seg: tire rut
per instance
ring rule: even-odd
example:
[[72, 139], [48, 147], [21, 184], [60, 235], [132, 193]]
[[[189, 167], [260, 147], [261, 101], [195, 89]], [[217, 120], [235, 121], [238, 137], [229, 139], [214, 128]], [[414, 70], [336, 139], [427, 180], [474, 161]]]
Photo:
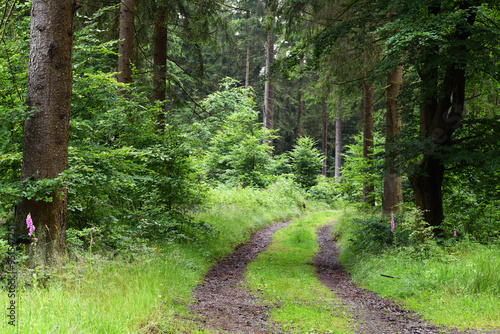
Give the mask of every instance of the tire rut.
[[252, 234], [250, 241], [237, 247], [234, 252], [220, 261], [208, 271], [203, 284], [199, 285], [193, 292], [194, 302], [189, 308], [192, 313], [198, 315], [196, 320], [201, 327], [214, 329], [222, 333], [281, 333], [279, 327], [267, 320], [270, 306], [258, 303], [258, 297], [246, 291], [242, 285], [243, 275], [248, 264], [257, 258], [258, 254], [267, 248], [271, 241], [274, 232], [288, 225], [290, 222], [275, 223]]
[[353, 316], [355, 324], [355, 333], [362, 333], [385, 334], [394, 333], [415, 334], [424, 333], [428, 334], [441, 333], [465, 333], [469, 334], [486, 333], [500, 333], [500, 331], [488, 331], [472, 330], [462, 331], [441, 327], [427, 323], [415, 312], [406, 310], [395, 302], [385, 299], [370, 291], [359, 288], [351, 282], [350, 276], [338, 262], [338, 250], [331, 236], [331, 224], [322, 227], [317, 230], [317, 241], [320, 246], [320, 251], [315, 255], [314, 263], [318, 279], [337, 296], [348, 309]]

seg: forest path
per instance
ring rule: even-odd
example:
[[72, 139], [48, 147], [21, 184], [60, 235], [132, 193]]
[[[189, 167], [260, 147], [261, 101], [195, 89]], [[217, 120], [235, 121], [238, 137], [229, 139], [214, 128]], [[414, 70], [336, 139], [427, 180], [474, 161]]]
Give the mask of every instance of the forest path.
[[[279, 325], [270, 321], [268, 315], [270, 310], [273, 306], [251, 293], [245, 288], [244, 275], [247, 264], [256, 259], [259, 253], [265, 250], [271, 242], [274, 232], [288, 225], [289, 222], [273, 224], [260, 230], [252, 235], [250, 241], [237, 247], [235, 251], [212, 267], [207, 274], [204, 282], [193, 291], [194, 303], [190, 305], [190, 311], [198, 316], [197, 321], [201, 329], [215, 330], [219, 333], [285, 333]], [[462, 333], [472, 334], [487, 333], [475, 330], [467, 331], [461, 331], [439, 327], [425, 322], [414, 312], [406, 310], [399, 305], [372, 292], [356, 287], [351, 281], [349, 274], [345, 272], [338, 262], [338, 250], [335, 243], [331, 237], [331, 224], [322, 227], [317, 230], [317, 241], [321, 249], [315, 256], [313, 263], [316, 269], [316, 277], [339, 298], [342, 304], [346, 306], [352, 316], [354, 333], [390, 334], [395, 333], [411, 334], [424, 333], [428, 334], [441, 333]]]
[[268, 314], [269, 306], [261, 304], [258, 297], [245, 290], [243, 284], [243, 275], [248, 264], [257, 258], [258, 254], [266, 249], [271, 242], [274, 232], [288, 225], [291, 221], [275, 223], [254, 233], [248, 242], [237, 247], [234, 252], [220, 261], [210, 269], [205, 278], [204, 283], [196, 288], [193, 293], [194, 303], [190, 305], [190, 311], [201, 316], [202, 327], [228, 333], [281, 333], [278, 327], [268, 321]]

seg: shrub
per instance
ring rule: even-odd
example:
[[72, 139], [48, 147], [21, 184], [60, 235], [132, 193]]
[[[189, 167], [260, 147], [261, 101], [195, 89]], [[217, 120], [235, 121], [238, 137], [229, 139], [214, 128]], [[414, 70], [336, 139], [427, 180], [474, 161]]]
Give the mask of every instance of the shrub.
[[391, 217], [369, 216], [363, 216], [358, 212], [362, 218], [349, 218], [341, 223], [342, 226], [340, 230], [346, 240], [347, 238], [349, 252], [356, 254], [369, 253], [380, 253], [389, 248], [397, 248], [403, 251], [416, 256], [423, 257], [433, 254], [437, 249], [436, 243], [433, 237], [432, 228], [423, 220], [421, 211], [416, 208], [410, 207], [406, 207], [398, 214], [393, 216], [394, 220], [394, 230], [391, 229]]
[[301, 137], [290, 153], [290, 159], [295, 180], [301, 187], [308, 189], [317, 184], [317, 176], [323, 166], [324, 158], [320, 151], [316, 148], [314, 140], [308, 137]]
[[327, 203], [333, 207], [337, 202], [342, 200], [342, 195], [340, 191], [340, 184], [335, 179], [331, 178], [327, 178], [322, 176], [318, 176], [318, 183], [307, 190], [307, 198], [309, 199], [322, 201]]

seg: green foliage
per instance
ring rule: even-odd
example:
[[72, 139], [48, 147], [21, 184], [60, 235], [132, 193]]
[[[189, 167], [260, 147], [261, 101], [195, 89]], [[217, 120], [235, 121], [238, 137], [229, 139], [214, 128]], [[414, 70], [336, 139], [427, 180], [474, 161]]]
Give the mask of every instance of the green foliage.
[[313, 200], [322, 201], [329, 204], [331, 207], [335, 207], [338, 203], [342, 201], [343, 199], [341, 191], [341, 186], [339, 182], [333, 178], [329, 178], [320, 176], [318, 178], [318, 183], [307, 190], [307, 198]]
[[[39, 180], [35, 182], [30, 179], [20, 182], [21, 155], [19, 143], [0, 149], [0, 196], [0, 217], [10, 217], [16, 204], [24, 197], [51, 201], [51, 193], [66, 187], [68, 191], [68, 221], [69, 243], [76, 250], [88, 241], [83, 234], [76, 232], [95, 227], [98, 232], [95, 250], [133, 251], [140, 249], [139, 245], [144, 239], [161, 240], [172, 238], [189, 239], [195, 235], [209, 233], [204, 224], [195, 224], [190, 216], [203, 199], [204, 189], [193, 166], [191, 139], [174, 124], [167, 125], [164, 132], [158, 134], [156, 118], [161, 108], [149, 101], [147, 88], [139, 84], [129, 86], [118, 84], [112, 71], [115, 66], [117, 53], [110, 50], [116, 49], [117, 41], [102, 42], [100, 37], [101, 31], [97, 26], [97, 19], [108, 9], [104, 8], [91, 18], [78, 17], [86, 23], [75, 35], [72, 108], [70, 122], [69, 169], [56, 178]], [[8, 136], [7, 141], [19, 140], [16, 132], [26, 115], [21, 113], [15, 117], [4, 113], [7, 102], [0, 100], [0, 116], [13, 118], [8, 130], [0, 134]], [[123, 90], [128, 90], [130, 98], [117, 94]]]
[[270, 155], [272, 148], [263, 141], [270, 135], [257, 121], [257, 113], [254, 109], [253, 94], [250, 90], [235, 86], [234, 80], [227, 79], [222, 84], [223, 90], [210, 95], [201, 104], [207, 107], [208, 116], [206, 120], [206, 133], [211, 135], [202, 166], [210, 180], [224, 182], [230, 184], [247, 186], [264, 187], [269, 183], [271, 170], [273, 163]]
[[[132, 250], [120, 249], [116, 252], [100, 251], [101, 243], [112, 243], [119, 244], [126, 241], [110, 241], [106, 239], [127, 236], [120, 221], [113, 221], [111, 225], [115, 233], [111, 234], [99, 227], [90, 232], [90, 228], [67, 229], [68, 243], [73, 254], [78, 255], [77, 260], [62, 259], [59, 266], [50, 269], [50, 278], [45, 287], [34, 288], [31, 280], [36, 272], [23, 271], [24, 279], [18, 279], [18, 300], [24, 321], [20, 321], [17, 329], [8, 324], [5, 317], [0, 315], [0, 333], [30, 332], [49, 333], [56, 328], [65, 333], [77, 331], [88, 333], [111, 333], [146, 332], [154, 328], [167, 331], [196, 333], [196, 324], [190, 320], [187, 305], [191, 302], [192, 291], [212, 264], [228, 254], [238, 245], [246, 241], [252, 232], [276, 221], [294, 218], [302, 214], [302, 196], [293, 183], [283, 179], [265, 191], [248, 187], [244, 189], [208, 189], [206, 204], [203, 211], [197, 211], [193, 218], [194, 223], [199, 224], [203, 222], [211, 227], [213, 233], [200, 235], [195, 240], [163, 240], [152, 247], [144, 240], [137, 242]], [[0, 283], [0, 304], [7, 305], [9, 301], [8, 293]], [[89, 245], [92, 236], [94, 240], [92, 248], [98, 251], [90, 254]]]
[[317, 176], [323, 166], [324, 158], [320, 151], [314, 147], [315, 143], [310, 137], [302, 137], [298, 139], [297, 143], [289, 154], [290, 156], [290, 160], [295, 180], [300, 186], [307, 189], [317, 184]]
[[[500, 321], [498, 312], [493, 311], [500, 307], [498, 295], [500, 281], [498, 273], [500, 262], [498, 245], [491, 245], [487, 246], [465, 242], [455, 244], [436, 253], [432, 256], [422, 259], [396, 249], [375, 255], [363, 254], [353, 257], [341, 250], [340, 260], [352, 275], [353, 280], [363, 287], [379, 293], [383, 297], [393, 298], [420, 313], [434, 323], [460, 328], [462, 330], [468, 328], [497, 328]], [[382, 275], [394, 276], [398, 278], [390, 278]]]
[[[127, 146], [114, 149], [82, 147], [70, 151], [70, 169], [65, 173], [69, 190], [69, 199], [68, 212], [69, 226], [80, 229], [99, 226], [110, 235], [124, 233], [128, 235], [140, 235], [153, 239], [173, 237], [181, 233], [182, 228], [192, 220], [188, 216], [188, 211], [201, 202], [203, 195], [203, 189], [198, 183], [189, 155], [189, 149], [181, 144], [186, 138], [173, 129], [169, 129], [164, 135], [164, 143], [140, 149]], [[113, 237], [104, 240], [113, 248], [120, 246], [112, 243]], [[116, 233], [117, 226], [123, 226], [124, 230]]]
[[487, 243], [494, 242], [500, 238], [500, 198], [497, 196], [500, 190], [497, 181], [499, 175], [497, 171], [488, 171], [481, 168], [473, 169], [469, 167], [462, 171], [456, 171], [448, 176], [445, 188], [444, 206], [446, 215], [443, 228], [450, 238], [455, 230], [459, 238], [471, 238], [483, 243]]
[[383, 139], [380, 134], [374, 133], [374, 154], [368, 159], [363, 159], [363, 147], [361, 135], [355, 136], [356, 143], [345, 147], [344, 161], [342, 167], [340, 188], [343, 195], [346, 200], [352, 203], [360, 203], [363, 199], [363, 184], [373, 185], [376, 189], [373, 193], [374, 199], [377, 204], [381, 204], [383, 189], [383, 166], [384, 162], [382, 154], [383, 150]]
[[411, 207], [404, 207], [400, 213], [393, 216], [394, 222], [394, 228], [391, 232], [391, 217], [382, 217], [357, 211], [344, 215], [337, 232], [343, 236], [342, 248], [349, 257], [354, 258], [368, 253], [375, 254], [380, 254], [389, 249], [397, 249], [418, 258], [425, 258], [436, 254], [439, 250], [433, 237], [432, 228], [428, 226], [422, 218], [422, 214], [418, 209]]

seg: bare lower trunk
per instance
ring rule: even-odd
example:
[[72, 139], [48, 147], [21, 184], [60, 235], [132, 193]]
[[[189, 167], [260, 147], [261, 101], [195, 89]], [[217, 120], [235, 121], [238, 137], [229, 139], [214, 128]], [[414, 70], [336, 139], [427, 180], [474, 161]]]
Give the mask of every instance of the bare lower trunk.
[[[74, 0], [33, 0], [31, 11], [30, 49], [27, 98], [29, 107], [34, 111], [33, 116], [24, 123], [23, 156], [21, 179], [39, 180], [55, 178], [68, 168], [68, 139], [72, 84], [72, 54], [74, 23], [74, 15], [78, 6]], [[65, 250], [67, 203], [67, 189], [63, 188], [48, 195], [50, 202], [25, 198], [17, 205], [15, 233], [19, 242], [31, 243], [35, 237], [39, 240], [35, 244], [38, 262], [44, 264], [53, 262], [54, 257], [61, 256]], [[29, 238], [25, 219], [30, 213], [35, 229], [35, 236]]]
[[401, 66], [398, 66], [394, 72], [388, 74], [387, 102], [386, 123], [386, 152], [390, 154], [386, 159], [386, 163], [391, 166], [386, 171], [384, 179], [384, 191], [382, 207], [384, 215], [389, 215], [397, 210], [398, 206], [403, 200], [403, 195], [401, 182], [401, 178], [396, 167], [394, 164], [397, 158], [396, 153], [391, 152], [392, 144], [401, 129], [401, 120], [399, 116], [399, 111], [397, 99], [402, 84], [403, 76], [403, 70]]
[[[373, 116], [374, 110], [374, 92], [373, 83], [369, 82], [366, 79], [363, 84], [364, 88], [364, 113], [363, 120], [363, 158], [367, 161], [370, 167], [373, 151], [373, 136], [374, 120]], [[367, 177], [363, 187], [363, 201], [371, 205], [375, 205], [374, 192], [374, 188], [373, 181]]]
[[166, 7], [163, 5], [158, 8], [157, 15], [157, 20], [155, 26], [154, 48], [153, 87], [155, 101], [161, 101], [163, 104], [157, 118], [158, 120], [158, 131], [164, 131], [165, 127], [165, 107], [164, 102], [166, 98], [166, 76], [167, 54], [167, 39], [166, 14]]
[[[274, 48], [274, 44], [272, 38], [272, 33], [268, 31], [267, 35], [266, 50], [266, 59], [265, 72], [267, 77], [265, 83], [264, 109], [263, 116], [263, 126], [268, 129], [273, 129], [273, 87], [272, 80], [270, 76], [270, 70], [273, 59]], [[273, 144], [272, 138], [269, 138], [267, 142], [271, 147]]]
[[337, 104], [337, 108], [335, 124], [335, 172], [334, 177], [335, 175], [335, 180], [340, 181], [341, 160], [342, 142], [342, 130], [341, 107], [342, 100], [339, 96]]
[[301, 137], [302, 137], [302, 133], [303, 129], [302, 124], [302, 119], [304, 107], [304, 102], [302, 98], [302, 85], [301, 83], [299, 87], [298, 100], [298, 104], [297, 123], [297, 139]]
[[[298, 102], [297, 123], [297, 139], [301, 137], [303, 132], [302, 119], [304, 111], [303, 90], [303, 78], [299, 79], [298, 96], [297, 98]], [[303, 58], [301, 61], [301, 68], [303, 68], [304, 62]]]
[[245, 88], [249, 88], [249, 82], [250, 62], [250, 44], [249, 42], [250, 36], [249, 30], [250, 32], [249, 26], [250, 12], [246, 12], [246, 21], [247, 19], [246, 28], [246, 49], [245, 70]]
[[[410, 181], [414, 191], [416, 205], [422, 210], [425, 220], [430, 226], [435, 227], [434, 232], [435, 236], [442, 236], [443, 232], [441, 225], [444, 219], [442, 189], [445, 167], [441, 156], [432, 152], [444, 147], [449, 150], [455, 145], [452, 138], [456, 129], [460, 128], [465, 105], [466, 72], [469, 50], [466, 42], [471, 36], [470, 27], [474, 25], [476, 19], [475, 6], [472, 2], [462, 2], [463, 9], [469, 12], [465, 20], [457, 20], [454, 37], [461, 42], [454, 52], [456, 56], [453, 61], [443, 68], [443, 75], [439, 76], [438, 65], [442, 56], [437, 48], [426, 50], [426, 55], [423, 60], [422, 70], [419, 74], [422, 84], [422, 94], [424, 103], [420, 111], [421, 132], [425, 138], [432, 138], [433, 142], [436, 147], [434, 150], [421, 152], [423, 157], [419, 163], [420, 170], [409, 176]], [[441, 6], [437, 4], [431, 8], [435, 13], [439, 13]]]
[[248, 42], [247, 43], [246, 47], [246, 51], [245, 70], [245, 88], [248, 88], [249, 86], [249, 80], [250, 62], [250, 46]]
[[327, 107], [326, 98], [324, 98], [322, 102], [322, 152], [324, 159], [324, 161], [321, 174], [325, 176], [327, 175], [327, 141], [328, 119], [328, 111]]
[[[415, 204], [423, 210], [423, 214], [424, 220], [432, 226], [436, 227], [440, 225], [444, 219], [443, 208], [442, 186], [443, 182], [445, 169], [440, 160], [433, 157], [427, 157], [421, 164], [422, 169], [419, 174], [410, 175], [410, 181], [414, 190], [415, 198]], [[433, 233], [438, 236], [442, 234], [442, 229], [436, 228]]]
[[118, 74], [117, 81], [123, 83], [132, 83], [132, 71], [133, 49], [134, 21], [134, 0], [122, 0], [120, 10], [119, 45]]

